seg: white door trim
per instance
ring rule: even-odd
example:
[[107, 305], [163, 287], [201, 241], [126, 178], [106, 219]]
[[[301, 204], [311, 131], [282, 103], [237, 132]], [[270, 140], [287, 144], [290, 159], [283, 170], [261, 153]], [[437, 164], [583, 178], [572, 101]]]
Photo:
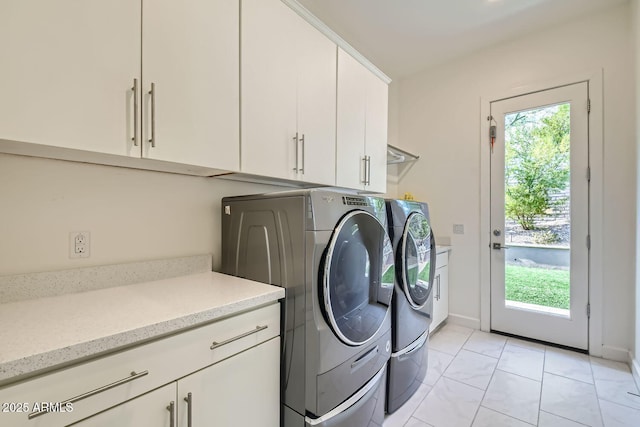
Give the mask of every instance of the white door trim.
[[547, 81], [535, 82], [494, 93], [481, 97], [480, 120], [480, 238], [479, 242], [480, 280], [480, 322], [481, 330], [490, 331], [490, 179], [489, 123], [486, 118], [490, 115], [490, 102], [584, 81], [589, 81], [589, 96], [591, 103], [589, 122], [590, 165], [591, 169], [590, 196], [589, 204], [591, 247], [589, 258], [590, 269], [589, 276], [589, 299], [591, 306], [591, 315], [589, 325], [589, 354], [602, 357], [603, 347], [603, 206], [604, 202], [603, 187], [604, 130], [603, 123], [603, 69], [575, 74]]

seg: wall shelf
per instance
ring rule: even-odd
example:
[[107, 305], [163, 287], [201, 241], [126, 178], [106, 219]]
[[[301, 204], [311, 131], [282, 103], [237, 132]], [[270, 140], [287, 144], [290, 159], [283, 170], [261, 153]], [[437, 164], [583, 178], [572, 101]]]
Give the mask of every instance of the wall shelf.
[[392, 145], [387, 145], [387, 167], [388, 181], [397, 184], [421, 156], [416, 155]]

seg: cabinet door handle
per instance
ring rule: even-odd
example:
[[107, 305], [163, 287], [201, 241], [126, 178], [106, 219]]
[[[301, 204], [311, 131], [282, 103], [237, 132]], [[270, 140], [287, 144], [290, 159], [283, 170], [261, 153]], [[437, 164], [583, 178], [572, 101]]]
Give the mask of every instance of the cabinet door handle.
[[304, 174], [305, 164], [305, 136], [303, 133], [302, 136], [300, 140], [302, 148], [302, 168], [299, 169], [299, 172], [303, 174]]
[[256, 328], [252, 330], [239, 335], [221, 342], [213, 342], [210, 348], [212, 350], [243, 338], [261, 331], [267, 329], [269, 325], [265, 325], [263, 326], [256, 326]]
[[155, 83], [152, 82], [150, 91], [148, 92], [150, 96], [151, 104], [151, 137], [149, 140], [153, 149], [156, 145], [155, 130]]
[[298, 157], [299, 153], [298, 148], [298, 133], [297, 131], [294, 138], [293, 138], [295, 146], [295, 167], [292, 169], [297, 173], [298, 171]]
[[[71, 398], [60, 403], [62, 407], [70, 403], [75, 403], [79, 401], [103, 392], [116, 387], [122, 385], [140, 378], [144, 376], [148, 375], [149, 372], [145, 370], [145, 371], [139, 373], [131, 372], [130, 376], [82, 394]], [[49, 412], [48, 410], [41, 410], [39, 411], [30, 413], [28, 416], [28, 419], [32, 419], [41, 415], [45, 414]]]
[[192, 394], [190, 391], [184, 399], [185, 402], [187, 402], [187, 427], [192, 427]]
[[371, 185], [371, 158], [370, 156], [366, 156], [367, 167], [366, 170], [367, 172], [366, 185]]
[[170, 427], [175, 427], [175, 402], [173, 401], [171, 401], [169, 405], [165, 408], [169, 411], [170, 415]]
[[365, 185], [367, 185], [367, 156], [365, 155], [362, 159], [364, 166], [363, 181], [360, 181]]
[[441, 289], [440, 284], [441, 282], [440, 275], [439, 273], [436, 277], [437, 287], [436, 299], [439, 300], [440, 300], [441, 294], [440, 295]]
[[133, 90], [134, 104], [134, 117], [133, 115], [134, 123], [134, 133], [132, 139], [134, 146], [138, 146], [138, 85], [137, 78], [134, 78], [133, 83], [132, 92]]

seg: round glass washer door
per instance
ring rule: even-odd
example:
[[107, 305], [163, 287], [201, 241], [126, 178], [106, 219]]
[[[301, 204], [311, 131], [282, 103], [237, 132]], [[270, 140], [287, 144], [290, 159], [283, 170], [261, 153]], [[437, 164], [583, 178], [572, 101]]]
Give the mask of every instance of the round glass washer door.
[[389, 309], [394, 285], [395, 270], [392, 245], [384, 227], [375, 217], [366, 211], [356, 210], [347, 214], [340, 220], [331, 237], [325, 256], [321, 292], [321, 300], [324, 304], [324, 313], [331, 327], [338, 338], [346, 344], [353, 346], [365, 344], [379, 332]]
[[407, 219], [403, 233], [402, 240], [402, 269], [401, 276], [403, 289], [407, 299], [412, 307], [416, 309], [422, 308], [427, 302], [431, 292], [433, 279], [432, 250], [431, 246], [432, 240], [430, 224], [426, 217], [420, 212], [412, 212]]

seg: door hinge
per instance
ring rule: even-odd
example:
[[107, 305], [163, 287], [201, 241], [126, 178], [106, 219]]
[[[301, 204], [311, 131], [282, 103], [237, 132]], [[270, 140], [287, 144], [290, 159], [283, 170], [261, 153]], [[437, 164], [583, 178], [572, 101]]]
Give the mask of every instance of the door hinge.
[[590, 98], [588, 98], [587, 103], [587, 112], [590, 113], [591, 111], [591, 103]]
[[587, 168], [586, 176], [587, 180], [587, 182], [590, 182], [591, 178], [591, 170], [589, 165]]
[[586, 310], [587, 318], [590, 318], [590, 303], [587, 303]]
[[591, 248], [591, 242], [590, 235], [587, 235], [586, 242], [587, 249], [590, 250]]

